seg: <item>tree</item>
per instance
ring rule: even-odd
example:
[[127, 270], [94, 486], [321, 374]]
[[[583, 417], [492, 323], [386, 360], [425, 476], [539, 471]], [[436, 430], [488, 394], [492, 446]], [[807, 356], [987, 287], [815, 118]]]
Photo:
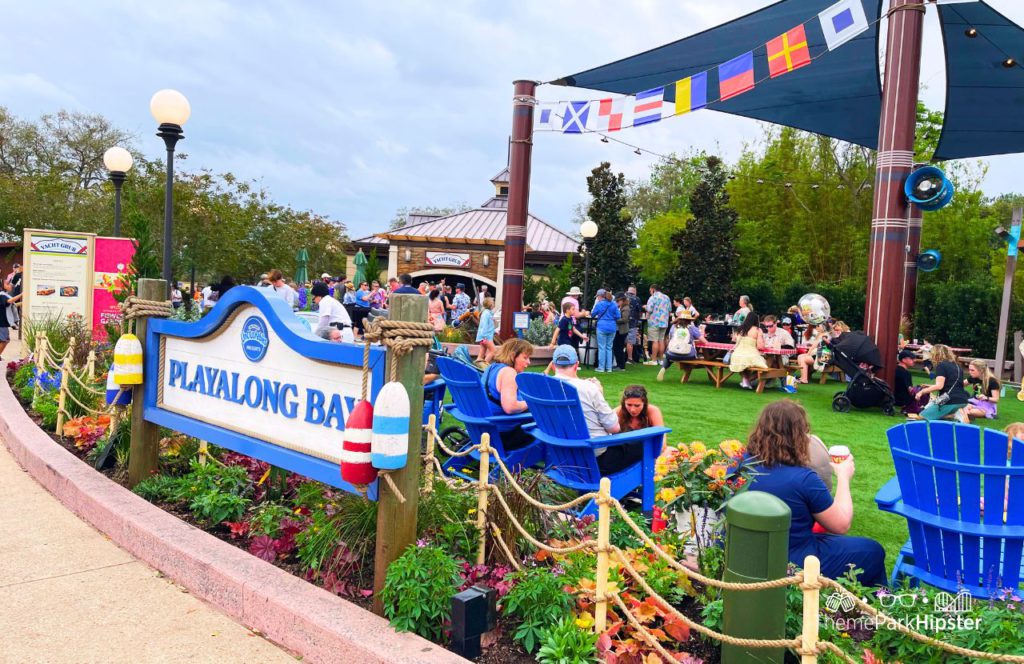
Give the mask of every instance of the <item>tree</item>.
[[637, 246], [632, 253], [632, 262], [640, 277], [647, 283], [664, 284], [676, 270], [680, 261], [678, 252], [672, 241], [673, 236], [684, 229], [692, 216], [688, 211], [677, 210], [660, 214], [644, 222], [637, 231]]
[[379, 258], [377, 253], [377, 249], [373, 248], [367, 258], [367, 262], [365, 267], [366, 273], [366, 277], [369, 281], [380, 280], [380, 274], [383, 270], [382, 263]]
[[680, 212], [688, 210], [690, 196], [700, 179], [700, 168], [706, 156], [702, 152], [694, 155], [678, 157], [674, 154], [669, 155], [654, 165], [648, 179], [627, 182], [627, 206], [631, 213], [634, 221], [639, 224], [644, 224], [661, 215], [672, 212]]
[[[630, 254], [636, 243], [634, 223], [626, 205], [626, 188], [624, 175], [612, 173], [610, 162], [602, 162], [587, 179], [588, 189], [592, 198], [587, 210], [588, 217], [598, 225], [598, 233], [589, 243], [592, 284], [618, 290], [624, 289], [633, 279], [633, 269]], [[577, 255], [574, 278], [582, 282], [585, 263], [582, 244]]]
[[454, 214], [472, 209], [470, 205], [463, 201], [448, 207], [424, 206], [420, 206], [411, 208], [407, 207], [402, 207], [398, 209], [389, 224], [389, 230], [393, 231], [405, 227], [408, 223], [408, 217], [411, 215], [430, 215], [440, 217]]
[[680, 260], [666, 286], [672, 294], [691, 297], [701, 311], [723, 311], [732, 303], [732, 281], [738, 255], [735, 246], [738, 214], [729, 204], [729, 196], [726, 186], [728, 174], [721, 159], [716, 156], [707, 156], [701, 169], [701, 178], [690, 198], [689, 205], [693, 218], [671, 240]]

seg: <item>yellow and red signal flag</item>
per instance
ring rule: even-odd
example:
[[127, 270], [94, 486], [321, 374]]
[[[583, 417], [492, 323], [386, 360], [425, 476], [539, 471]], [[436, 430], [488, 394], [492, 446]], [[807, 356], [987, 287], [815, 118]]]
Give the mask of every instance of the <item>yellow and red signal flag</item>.
[[811, 59], [804, 27], [800, 25], [773, 39], [767, 43], [767, 55], [769, 67], [770, 77], [774, 78], [793, 71], [811, 63]]

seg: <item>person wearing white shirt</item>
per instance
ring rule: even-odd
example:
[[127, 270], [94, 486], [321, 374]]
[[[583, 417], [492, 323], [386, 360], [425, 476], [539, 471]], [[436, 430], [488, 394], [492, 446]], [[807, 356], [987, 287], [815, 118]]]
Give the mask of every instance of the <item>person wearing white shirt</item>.
[[351, 319], [347, 310], [337, 299], [330, 297], [327, 285], [321, 282], [315, 282], [312, 288], [311, 294], [313, 303], [318, 307], [319, 318], [316, 331], [329, 327], [334, 327], [342, 331], [342, 341], [349, 342], [354, 342]]
[[265, 292], [272, 293], [284, 299], [293, 310], [297, 307], [298, 295], [285, 281], [282, 272], [275, 268], [268, 273], [268, 278], [269, 284], [257, 287]]
[[[576, 388], [584, 418], [591, 438], [605, 436], [621, 432], [621, 427], [618, 416], [605, 400], [602, 386], [596, 378], [583, 379], [578, 377], [579, 357], [576, 349], [568, 345], [560, 345], [552, 353], [552, 363], [556, 378], [572, 385]], [[600, 472], [605, 476], [623, 470], [643, 459], [643, 442], [634, 443], [603, 448], [596, 448], [594, 452]]]

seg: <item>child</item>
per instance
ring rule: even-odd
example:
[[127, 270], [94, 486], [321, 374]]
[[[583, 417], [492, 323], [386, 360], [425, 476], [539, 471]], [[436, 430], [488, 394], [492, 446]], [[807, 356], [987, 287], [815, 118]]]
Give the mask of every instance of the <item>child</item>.
[[968, 401], [967, 414], [972, 420], [977, 418], [992, 419], [997, 419], [997, 405], [1000, 397], [1001, 387], [1000, 383], [993, 374], [986, 360], [978, 359], [971, 362], [968, 366], [968, 376], [965, 387], [974, 394]]
[[[576, 316], [579, 315], [578, 307], [572, 300], [568, 299], [562, 303], [563, 315], [559, 320], [550, 345], [551, 348], [556, 348], [561, 345], [568, 345], [578, 349], [580, 341], [586, 342], [588, 338], [580, 329], [576, 323]], [[553, 363], [549, 363], [543, 373], [549, 376], [554, 370]]]

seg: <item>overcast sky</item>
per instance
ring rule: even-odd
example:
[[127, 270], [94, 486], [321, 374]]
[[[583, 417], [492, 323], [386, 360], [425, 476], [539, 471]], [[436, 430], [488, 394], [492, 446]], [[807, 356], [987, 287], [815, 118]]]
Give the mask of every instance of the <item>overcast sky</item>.
[[[487, 180], [505, 166], [514, 78], [550, 80], [670, 42], [772, 4], [770, 0], [670, 0], [559, 2], [550, 0], [407, 2], [297, 2], [178, 0], [173, 2], [0, 0], [5, 34], [0, 43], [0, 103], [27, 120], [63, 108], [102, 114], [138, 136], [137, 147], [155, 159], [164, 151], [147, 106], [152, 93], [167, 86], [181, 90], [194, 109], [179, 148], [189, 154], [189, 168], [205, 167], [260, 181], [277, 201], [321, 213], [346, 223], [352, 238], [383, 230], [398, 207], [482, 203], [492, 193]], [[607, 160], [630, 177], [643, 177], [655, 159], [591, 137], [541, 134], [535, 143], [530, 211], [568, 231], [574, 206], [587, 198], [585, 177], [600, 160]], [[705, 149], [735, 160], [743, 144], [760, 138], [763, 126], [752, 120], [704, 111], [623, 133], [623, 138], [662, 153]], [[928, 11], [923, 75], [925, 103], [940, 109], [945, 89], [937, 15]], [[1024, 190], [1018, 183], [1024, 156], [989, 158], [989, 174], [982, 187], [990, 194]], [[1024, 25], [1023, 0], [989, 0], [990, 5]], [[567, 90], [543, 85], [539, 99], [566, 99]]]

